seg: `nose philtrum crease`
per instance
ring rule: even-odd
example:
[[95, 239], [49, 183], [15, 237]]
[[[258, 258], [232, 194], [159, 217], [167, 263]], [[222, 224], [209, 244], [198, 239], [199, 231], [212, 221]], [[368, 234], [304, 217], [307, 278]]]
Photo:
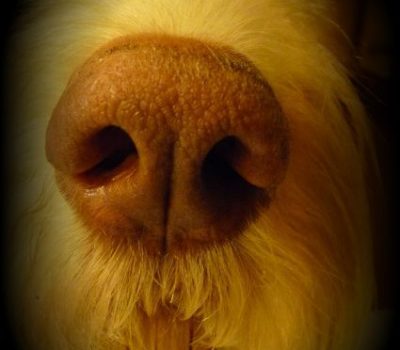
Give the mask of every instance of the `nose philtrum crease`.
[[[175, 161], [175, 147], [173, 147], [171, 152], [169, 154], [169, 164], [173, 164], [172, 165], [167, 171], [167, 175], [166, 173], [167, 178], [166, 182], [167, 184], [165, 190], [163, 199], [164, 207], [164, 215], [163, 228], [164, 226], [166, 233], [168, 230], [169, 220], [170, 210], [169, 210], [171, 202], [171, 193], [173, 190], [174, 183], [173, 178], [173, 172]], [[164, 243], [165, 247], [167, 245], [166, 234], [164, 236], [165, 238]]]
[[[48, 159], [55, 167], [59, 185], [63, 193], [85, 222], [96, 230], [109, 231], [114, 237], [122, 232], [146, 232], [137, 235], [160, 239], [162, 250], [168, 250], [171, 242], [188, 240], [207, 241], [219, 240], [222, 236], [231, 237], [238, 233], [252, 217], [257, 206], [265, 204], [271, 188], [275, 188], [283, 179], [288, 163], [288, 129], [287, 122], [271, 89], [258, 70], [245, 58], [231, 49], [192, 39], [150, 35], [120, 38], [92, 55], [72, 77], [54, 111], [47, 130], [46, 150]], [[103, 189], [87, 199], [82, 193], [96, 186]], [[92, 212], [101, 213], [93, 218]]]

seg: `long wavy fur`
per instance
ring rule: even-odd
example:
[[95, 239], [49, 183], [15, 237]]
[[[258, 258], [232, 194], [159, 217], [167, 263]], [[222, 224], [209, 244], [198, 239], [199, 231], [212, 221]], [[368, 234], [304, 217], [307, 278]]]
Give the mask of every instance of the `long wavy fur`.
[[[269, 349], [289, 350], [354, 349], [373, 298], [369, 211], [366, 184], [367, 162], [370, 140], [363, 110], [340, 57], [341, 48], [336, 39], [342, 35], [328, 14], [332, 12], [327, 1], [261, 0], [215, 0], [211, 1], [155, 0], [139, 1], [60, 0], [40, 2], [24, 17], [10, 47], [9, 78], [10, 149], [14, 160], [10, 166], [12, 195], [10, 217], [13, 247], [10, 251], [9, 294], [18, 334], [29, 349], [153, 349], [161, 328], [166, 333], [165, 349], [171, 349], [187, 337], [193, 349], [211, 348], [260, 350]], [[247, 56], [259, 69], [272, 88], [288, 119], [291, 137], [291, 156], [287, 174], [269, 208], [260, 208], [260, 216], [243, 234], [229, 242], [180, 256], [150, 257], [140, 245], [107, 244], [83, 228], [59, 193], [44, 155], [45, 129], [52, 110], [73, 71], [99, 46], [116, 37], [143, 32], [159, 32], [222, 43]]]

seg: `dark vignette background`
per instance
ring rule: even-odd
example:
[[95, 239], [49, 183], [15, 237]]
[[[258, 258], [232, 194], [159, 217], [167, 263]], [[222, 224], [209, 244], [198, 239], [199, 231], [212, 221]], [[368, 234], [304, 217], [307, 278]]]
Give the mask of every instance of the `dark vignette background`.
[[10, 1], [12, 0], [0, 1], [0, 151], [0, 163], [1, 167], [0, 188], [1, 207], [0, 216], [1, 223], [0, 240], [0, 349], [9, 350], [20, 350], [16, 343], [15, 338], [12, 333], [8, 319], [6, 309], [4, 283], [3, 275], [7, 262], [4, 256], [7, 249], [7, 240], [5, 239], [7, 227], [7, 200], [12, 194], [8, 189], [6, 179], [7, 175], [7, 164], [16, 160], [12, 160], [7, 157], [7, 151], [9, 143], [7, 139], [7, 129], [9, 117], [6, 114], [4, 106], [5, 105], [4, 94], [7, 88], [7, 82], [4, 77], [6, 69], [5, 62], [5, 56], [7, 53], [7, 44], [11, 34], [16, 29], [15, 21], [19, 14], [23, 12], [22, 0]]
[[[378, 272], [379, 300], [378, 307], [393, 310], [393, 319], [389, 321], [387, 341], [382, 350], [393, 350], [400, 349], [400, 332], [399, 321], [400, 291], [398, 283], [400, 276], [400, 248], [399, 241], [400, 229], [398, 222], [400, 215], [398, 203], [400, 173], [398, 169], [400, 148], [400, 130], [399, 126], [400, 110], [399, 75], [400, 71], [399, 34], [400, 11], [395, 0], [386, 1], [374, 0], [350, 0], [358, 8], [355, 14], [358, 19], [353, 30], [353, 38], [360, 57], [373, 58], [382, 55], [388, 60], [385, 66], [386, 74], [380, 74], [379, 69], [372, 68], [368, 59], [363, 61], [362, 68], [358, 73], [355, 83], [365, 104], [376, 132], [378, 158], [384, 186], [384, 204], [373, 209], [381, 213], [377, 225], [377, 236], [375, 242], [376, 268]], [[13, 1], [0, 1], [0, 112], [1, 179], [0, 183], [1, 213], [0, 264], [0, 349], [9, 350], [16, 350], [17, 348], [8, 323], [5, 308], [3, 268], [8, 265], [3, 253], [7, 250], [7, 241], [5, 235], [7, 216], [7, 198], [12, 195], [6, 184], [7, 165], [18, 160], [7, 158], [7, 149], [10, 143], [7, 139], [7, 127], [10, 116], [4, 113], [4, 93], [7, 89], [7, 82], [4, 78], [4, 58], [7, 52], [7, 43], [10, 36], [18, 28], [14, 19], [36, 0], [26, 1], [21, 0]], [[375, 43], [369, 36], [377, 30], [381, 36]], [[338, 3], [343, 3], [347, 0], [337, 0]], [[383, 25], [384, 29], [381, 33], [379, 27]], [[378, 13], [383, 14], [383, 18]]]

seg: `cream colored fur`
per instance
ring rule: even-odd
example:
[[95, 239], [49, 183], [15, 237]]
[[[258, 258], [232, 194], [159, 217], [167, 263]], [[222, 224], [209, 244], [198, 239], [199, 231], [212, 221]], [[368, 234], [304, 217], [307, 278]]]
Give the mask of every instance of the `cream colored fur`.
[[[188, 349], [190, 340], [194, 349], [207, 348], [246, 350], [289, 350], [355, 349], [364, 319], [370, 308], [373, 295], [369, 211], [366, 188], [366, 160], [370, 143], [364, 113], [341, 60], [340, 29], [329, 17], [333, 11], [325, 1], [259, 0], [191, 0], [132, 0], [110, 1], [97, 0], [65, 1], [45, 1], [24, 18], [10, 48], [8, 112], [10, 116], [10, 158], [17, 160], [10, 165], [12, 196], [11, 200], [9, 295], [15, 328], [28, 349], [156, 349], [157, 338], [163, 337], [163, 349]], [[269, 208], [260, 208], [260, 217], [242, 235], [223, 245], [217, 245], [196, 253], [157, 259], [147, 256], [141, 247], [110, 246], [91, 240], [58, 191], [44, 153], [45, 131], [50, 115], [72, 72], [101, 45], [116, 37], [141, 32], [160, 32], [206, 40], [227, 45], [247, 56], [257, 66], [271, 86], [288, 119], [291, 137], [291, 152], [288, 172]]]

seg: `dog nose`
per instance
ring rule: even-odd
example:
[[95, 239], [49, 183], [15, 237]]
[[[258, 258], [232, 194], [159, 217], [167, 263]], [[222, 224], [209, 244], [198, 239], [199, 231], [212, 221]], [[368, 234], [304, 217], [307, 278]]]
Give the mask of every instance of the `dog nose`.
[[92, 234], [143, 245], [158, 252], [176, 249], [187, 249], [196, 246], [229, 240], [240, 234], [257, 215], [258, 208], [268, 206], [286, 171], [289, 155], [289, 139], [287, 121], [269, 85], [252, 63], [232, 49], [191, 39], [152, 35], [142, 35], [117, 39], [96, 51], [72, 76], [50, 119], [47, 132], [46, 151], [48, 159], [55, 169], [57, 182], [62, 192]]

